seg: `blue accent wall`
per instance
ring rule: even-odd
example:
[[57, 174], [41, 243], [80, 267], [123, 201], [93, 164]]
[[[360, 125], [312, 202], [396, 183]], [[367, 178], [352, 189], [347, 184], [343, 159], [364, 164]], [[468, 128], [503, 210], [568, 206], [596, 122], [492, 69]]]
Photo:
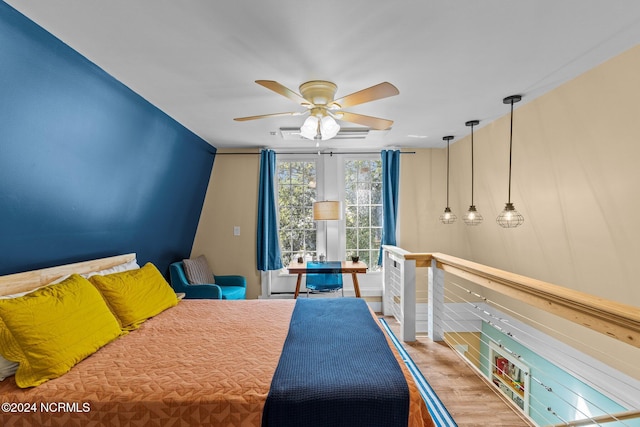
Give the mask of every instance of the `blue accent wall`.
[[155, 107], [81, 55], [5, 3], [0, 1], [0, 275], [135, 251], [141, 264], [151, 260], [165, 275], [170, 262], [189, 256], [199, 219], [215, 155], [215, 148]]

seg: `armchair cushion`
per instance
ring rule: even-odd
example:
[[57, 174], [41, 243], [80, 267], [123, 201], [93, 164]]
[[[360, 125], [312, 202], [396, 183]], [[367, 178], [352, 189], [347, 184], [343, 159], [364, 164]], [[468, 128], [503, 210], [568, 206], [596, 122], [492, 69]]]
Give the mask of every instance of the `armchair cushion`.
[[222, 299], [236, 300], [245, 299], [246, 295], [246, 288], [238, 286], [225, 286], [221, 287], [222, 291]]
[[225, 275], [223, 276], [215, 276], [216, 283], [221, 286], [222, 292], [222, 299], [246, 299], [246, 279], [244, 276], [236, 275]]
[[194, 259], [183, 259], [183, 265], [184, 271], [190, 284], [214, 284], [214, 276], [204, 255], [201, 255]]

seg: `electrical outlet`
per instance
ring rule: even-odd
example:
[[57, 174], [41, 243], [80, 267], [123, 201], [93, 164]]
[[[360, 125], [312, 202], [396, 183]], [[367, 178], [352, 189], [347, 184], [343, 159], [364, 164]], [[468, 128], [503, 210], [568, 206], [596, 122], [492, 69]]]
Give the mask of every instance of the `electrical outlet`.
[[240, 226], [234, 226], [233, 229], [233, 235], [236, 236], [240, 236]]

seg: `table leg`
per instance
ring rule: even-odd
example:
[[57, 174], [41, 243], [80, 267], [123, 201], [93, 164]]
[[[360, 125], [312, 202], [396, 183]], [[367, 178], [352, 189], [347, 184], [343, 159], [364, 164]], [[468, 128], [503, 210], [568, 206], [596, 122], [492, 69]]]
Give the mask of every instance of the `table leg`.
[[357, 273], [352, 273], [352, 278], [356, 297], [359, 298], [361, 297], [360, 292], [359, 285], [357, 277]]
[[301, 283], [301, 279], [302, 275], [300, 272], [297, 277], [296, 287], [295, 290], [294, 299], [298, 299], [296, 298], [298, 297]]

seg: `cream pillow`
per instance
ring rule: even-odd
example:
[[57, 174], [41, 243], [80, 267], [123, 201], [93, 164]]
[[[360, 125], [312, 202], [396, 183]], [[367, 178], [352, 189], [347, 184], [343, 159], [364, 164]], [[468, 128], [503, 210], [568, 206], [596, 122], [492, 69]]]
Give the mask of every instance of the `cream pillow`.
[[137, 262], [137, 259], [134, 259], [125, 263], [114, 266], [109, 268], [94, 272], [85, 273], [80, 275], [88, 279], [95, 275], [105, 275], [120, 272], [132, 270], [141, 268]]
[[11, 299], [23, 296], [31, 293], [46, 286], [52, 285], [60, 283], [70, 277], [70, 275], [65, 275], [51, 282], [36, 288], [26, 291], [8, 295], [2, 295], [0, 296], [0, 300], [3, 299]]
[[10, 361], [0, 356], [0, 381], [1, 381], [15, 374], [18, 367], [18, 363]]

